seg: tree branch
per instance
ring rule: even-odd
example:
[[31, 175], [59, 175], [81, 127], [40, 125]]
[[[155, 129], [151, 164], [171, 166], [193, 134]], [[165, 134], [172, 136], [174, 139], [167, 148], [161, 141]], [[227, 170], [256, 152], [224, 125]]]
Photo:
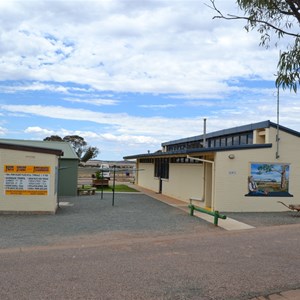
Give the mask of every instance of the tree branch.
[[298, 8], [298, 10], [296, 7], [294, 1], [295, 3], [295, 1], [287, 0], [286, 1], [287, 5], [288, 4], [294, 15], [297, 19], [300, 24], [300, 15], [299, 11], [300, 3], [299, 3], [300, 1], [296, 1], [297, 2]]
[[[255, 19], [251, 19], [251, 22], [255, 22], [257, 23], [264, 24], [283, 34], [296, 37], [300, 37], [300, 35], [290, 32], [284, 30], [279, 28], [268, 22], [260, 20]], [[213, 19], [217, 19], [217, 18], [221, 19], [230, 20], [245, 20], [249, 21], [249, 17], [245, 17], [237, 16], [229, 14], [228, 13], [228, 17], [227, 17], [223, 15], [218, 16], [214, 16]]]
[[[244, 17], [228, 14], [226, 15], [228, 16], [223, 15], [220, 10], [218, 10], [215, 4], [215, 2], [214, 0], [210, 0], [212, 4], [212, 7], [208, 5], [206, 5], [216, 11], [219, 15], [218, 16], [214, 16], [213, 19], [217, 19], [234, 20], [243, 20], [250, 21], [250, 17]], [[300, 35], [295, 33], [289, 32], [277, 27], [274, 25], [266, 21], [255, 19], [251, 19], [251, 22], [255, 22], [261, 24], [267, 25], [269, 27], [274, 29], [274, 30], [283, 34], [295, 37], [300, 37]]]
[[287, 11], [282, 10], [276, 2], [272, 1], [271, 2], [274, 6], [276, 10], [278, 10], [281, 14], [291, 16], [293, 15], [293, 12]]

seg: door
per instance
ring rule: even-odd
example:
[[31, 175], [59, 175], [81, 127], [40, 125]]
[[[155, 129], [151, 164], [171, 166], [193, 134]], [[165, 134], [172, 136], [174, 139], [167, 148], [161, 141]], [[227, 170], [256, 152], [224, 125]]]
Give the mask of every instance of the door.
[[204, 192], [205, 206], [208, 208], [212, 208], [213, 187], [213, 166], [215, 166], [211, 163], [205, 163], [204, 175], [205, 181], [205, 194]]

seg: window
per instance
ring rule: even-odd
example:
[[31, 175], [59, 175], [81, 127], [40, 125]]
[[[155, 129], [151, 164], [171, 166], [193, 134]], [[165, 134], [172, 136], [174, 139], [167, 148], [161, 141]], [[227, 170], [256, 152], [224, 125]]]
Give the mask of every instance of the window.
[[233, 139], [233, 145], [236, 146], [240, 144], [240, 137], [237, 135], [238, 136], [234, 136]]
[[253, 133], [249, 133], [247, 136], [247, 144], [253, 144]]
[[224, 137], [220, 139], [221, 141], [221, 145], [219, 146], [224, 147], [226, 146], [226, 138]]
[[[199, 161], [187, 158], [188, 157], [174, 157], [170, 158], [170, 163], [183, 163], [196, 164], [194, 163], [198, 164], [202, 164], [202, 161]], [[203, 157], [196, 157], [198, 158], [202, 158], [203, 160]]]
[[169, 158], [156, 158], [155, 161], [154, 176], [157, 177], [167, 179], [169, 178]]
[[232, 146], [233, 144], [233, 138], [234, 137], [230, 136], [228, 137], [227, 138], [227, 146]]
[[151, 158], [142, 158], [144, 159], [140, 159], [139, 162], [142, 163], [152, 163], [155, 161]]
[[240, 138], [240, 144], [242, 145], [247, 144], [247, 135], [245, 134], [243, 135], [241, 135]]

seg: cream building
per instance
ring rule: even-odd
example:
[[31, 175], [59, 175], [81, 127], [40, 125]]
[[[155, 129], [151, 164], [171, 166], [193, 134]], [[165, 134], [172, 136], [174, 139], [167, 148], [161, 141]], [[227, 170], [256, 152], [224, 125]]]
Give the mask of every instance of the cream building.
[[[279, 201], [289, 204], [300, 204], [300, 162], [299, 158], [300, 142], [300, 133], [268, 121], [222, 130], [193, 137], [162, 143], [162, 150], [155, 153], [138, 154], [124, 157], [126, 159], [136, 159], [137, 169], [144, 170], [137, 173], [136, 185], [188, 202], [191, 198], [196, 200], [195, 204], [201, 207], [222, 212], [261, 212], [282, 211], [288, 209], [278, 202]], [[251, 175], [253, 182], [248, 182]]]
[[5, 139], [0, 139], [0, 143], [10, 144], [24, 146], [53, 149], [57, 150], [61, 150], [64, 154], [59, 159], [58, 182], [58, 196], [77, 196], [78, 169], [79, 159], [73, 148], [70, 143], [66, 142], [58, 141], [51, 141], [29, 140]]
[[0, 143], [0, 213], [55, 213], [58, 207], [58, 198], [57, 194], [58, 180], [59, 157], [63, 155], [63, 151], [53, 149], [20, 145], [4, 143]]

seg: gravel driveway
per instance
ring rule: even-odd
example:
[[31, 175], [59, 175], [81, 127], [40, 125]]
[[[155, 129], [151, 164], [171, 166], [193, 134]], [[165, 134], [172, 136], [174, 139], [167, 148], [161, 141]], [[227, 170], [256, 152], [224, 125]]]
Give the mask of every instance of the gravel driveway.
[[99, 193], [94, 196], [66, 197], [60, 197], [62, 204], [56, 215], [0, 215], [0, 248], [18, 247], [50, 244], [66, 238], [72, 238], [78, 236], [96, 234], [108, 234], [116, 231], [129, 233], [136, 236], [147, 234], [156, 235], [169, 235], [183, 233], [187, 231], [192, 232], [216, 230], [223, 230], [217, 228], [203, 220], [197, 218], [193, 218], [183, 211], [169, 206], [150, 197], [139, 193], [134, 193], [130, 194], [122, 193], [115, 195], [115, 204], [112, 208], [112, 194], [105, 192], [102, 200]]

